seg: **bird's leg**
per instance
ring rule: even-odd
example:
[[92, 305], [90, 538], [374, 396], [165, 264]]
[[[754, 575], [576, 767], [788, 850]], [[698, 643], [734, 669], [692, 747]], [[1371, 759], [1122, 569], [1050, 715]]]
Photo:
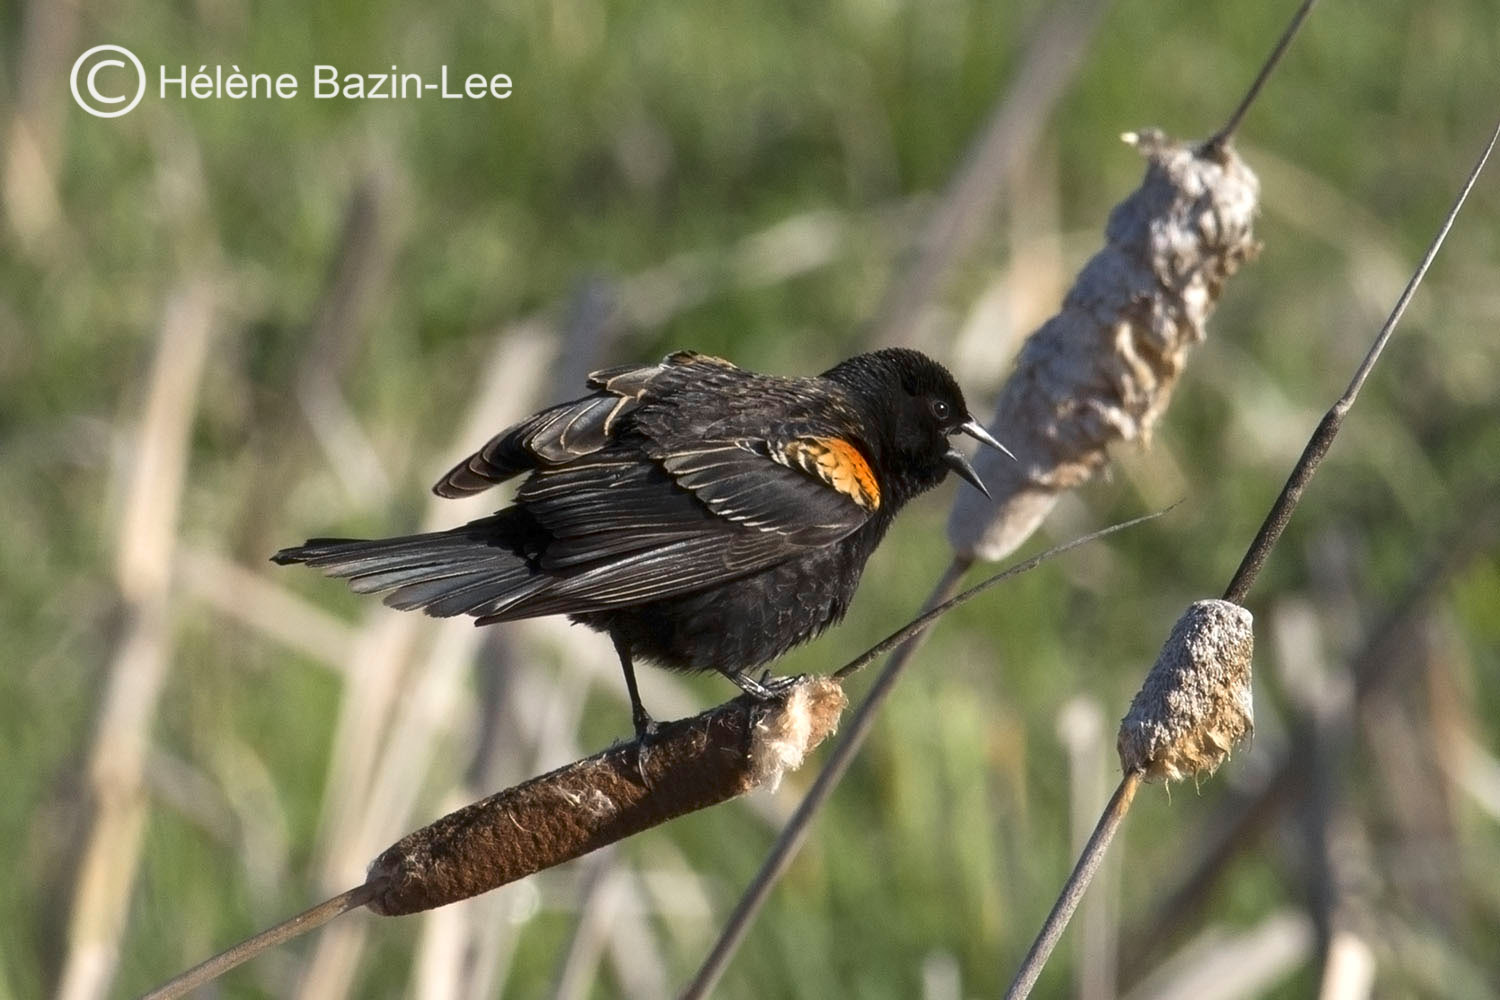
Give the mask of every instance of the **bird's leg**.
[[616, 633], [610, 633], [620, 660], [631, 703], [632, 721], [634, 726], [637, 745], [637, 765], [643, 784], [647, 783], [645, 769], [649, 751], [649, 745], [657, 730], [657, 724], [644, 706], [640, 697], [633, 667], [631, 651], [625, 641]]

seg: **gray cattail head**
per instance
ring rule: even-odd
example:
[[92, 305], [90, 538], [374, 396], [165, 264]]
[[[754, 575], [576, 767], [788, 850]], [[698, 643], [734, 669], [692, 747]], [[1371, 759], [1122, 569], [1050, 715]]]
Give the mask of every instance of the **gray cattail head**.
[[1148, 159], [1143, 184], [1112, 211], [1106, 230], [1106, 246], [1085, 265], [1059, 311], [1027, 340], [1002, 391], [988, 429], [1015, 452], [1019, 461], [980, 451], [974, 463], [994, 500], [969, 490], [958, 493], [948, 530], [960, 556], [998, 560], [1022, 544], [1056, 503], [1059, 493], [1085, 483], [1107, 460], [1107, 447], [1114, 442], [1146, 440], [1165, 407], [1192, 346], [1205, 339], [1207, 322], [1226, 280], [1259, 249], [1252, 230], [1259, 203], [1259, 180], [1229, 146], [1209, 152], [1150, 130], [1124, 137]]
[[1123, 721], [1118, 734], [1117, 747], [1125, 772], [1142, 770], [1147, 778], [1167, 781], [1213, 773], [1238, 743], [1254, 732], [1251, 692], [1252, 616], [1244, 607], [1221, 600], [1202, 600], [1191, 605], [1176, 624]]

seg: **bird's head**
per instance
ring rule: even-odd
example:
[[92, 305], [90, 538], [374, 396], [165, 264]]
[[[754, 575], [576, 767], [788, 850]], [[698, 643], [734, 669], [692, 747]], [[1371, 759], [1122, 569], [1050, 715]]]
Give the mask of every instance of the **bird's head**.
[[950, 438], [962, 432], [1009, 455], [1009, 450], [992, 437], [972, 415], [954, 378], [942, 365], [916, 350], [891, 348], [856, 356], [827, 371], [824, 376], [847, 387], [861, 409], [877, 447], [886, 487], [903, 500], [937, 486], [951, 470], [988, 496], [988, 491], [965, 455], [951, 444]]

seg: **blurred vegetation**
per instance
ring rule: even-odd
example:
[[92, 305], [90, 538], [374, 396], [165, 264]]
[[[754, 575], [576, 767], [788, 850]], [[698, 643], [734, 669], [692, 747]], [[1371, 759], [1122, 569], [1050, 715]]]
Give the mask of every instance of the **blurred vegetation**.
[[[214, 323], [191, 432], [168, 609], [170, 666], [150, 731], [146, 826], [113, 992], [134, 993], [342, 886], [325, 879], [320, 839], [337, 721], [363, 678], [354, 653], [342, 671], [205, 599], [205, 576], [235, 598], [234, 565], [367, 633], [392, 613], [308, 572], [272, 571], [266, 555], [312, 534], [403, 533], [420, 524], [430, 482], [477, 440], [455, 441], [499, 339], [539, 337], [538, 362], [505, 373], [517, 406], [566, 393], [588, 369], [693, 346], [766, 371], [815, 372], [858, 350], [903, 252], [1010, 79], [1046, 3], [690, 3], [579, 1], [484, 5], [237, 3], [72, 5], [0, 5], [0, 113], [5, 223], [0, 229], [0, 703], [0, 836], [11, 889], [0, 898], [0, 998], [56, 990], [91, 809], [88, 768], [115, 649], [132, 622], [115, 580], [123, 504], [167, 304], [186, 289], [207, 287]], [[1059, 714], [1079, 697], [1117, 719], [1183, 605], [1220, 591], [1317, 418], [1345, 384], [1492, 124], [1500, 25], [1491, 2], [1375, 3], [1319, 7], [1242, 131], [1239, 147], [1263, 179], [1262, 257], [1233, 282], [1149, 450], [1122, 449], [1113, 472], [1062, 505], [1036, 545], [1183, 499], [1172, 515], [1045, 566], [945, 620], [728, 974], [724, 997], [993, 996], [1007, 981], [1072, 862], [1069, 802], [1076, 775], [1058, 738]], [[1287, 911], [1317, 922], [1330, 869], [1342, 916], [1374, 952], [1382, 995], [1479, 995], [1499, 985], [1500, 566], [1492, 542], [1433, 593], [1382, 694], [1317, 744], [1293, 739], [1348, 677], [1348, 661], [1450, 531], [1500, 501], [1499, 180], [1481, 186], [1256, 590], [1259, 738], [1203, 788], [1145, 795], [1116, 847], [1118, 920], [1128, 943], [1240, 795], [1288, 753], [1312, 788], [1229, 865], [1168, 955], [1198, 933], [1237, 934]], [[1026, 175], [907, 340], [953, 362], [977, 413], [985, 410], [1021, 337], [1048, 314], [1142, 166], [1117, 135], [1145, 125], [1206, 136], [1232, 107], [1289, 15], [1290, 5], [1135, 2], [1112, 4]], [[480, 645], [409, 822], [384, 832], [377, 848], [460, 801], [454, 786], [493, 753], [502, 784], [629, 733], [604, 639], [516, 627]], [[613, 863], [654, 885], [621, 910], [645, 973], [608, 947], [583, 996], [641, 995], [656, 974], [672, 989], [689, 975], [807, 779], [800, 774], [772, 798], [695, 815], [621, 845]], [[297, 73], [305, 94], [287, 102], [158, 99], [114, 121], [88, 118], [69, 101], [66, 76], [76, 54], [102, 41], [126, 45], [146, 63]], [[782, 663], [783, 673], [833, 668], [912, 614], [945, 563], [945, 498], [958, 485], [914, 505], [875, 558], [847, 623]], [[509, 957], [491, 994], [543, 996], [558, 977], [593, 863], [587, 860], [476, 902]], [[515, 95], [506, 101], [316, 101], [306, 94], [315, 62], [352, 72], [509, 72]], [[409, 996], [425, 920], [351, 915], [368, 932], [352, 995]], [[587, 702], [553, 743], [526, 747], [500, 696], [541, 686]], [[316, 936], [229, 975], [220, 996], [289, 995]], [[1321, 975], [1311, 932], [1266, 990], [1307, 996]], [[731, 693], [718, 678], [685, 681], [690, 709]], [[1040, 983], [1045, 996], [1070, 993], [1067, 948]], [[648, 705], [668, 697], [669, 680], [643, 677]], [[603, 666], [591, 673], [560, 665], [583, 649]], [[333, 434], [345, 413], [368, 455]], [[1311, 829], [1333, 830], [1321, 867]]]

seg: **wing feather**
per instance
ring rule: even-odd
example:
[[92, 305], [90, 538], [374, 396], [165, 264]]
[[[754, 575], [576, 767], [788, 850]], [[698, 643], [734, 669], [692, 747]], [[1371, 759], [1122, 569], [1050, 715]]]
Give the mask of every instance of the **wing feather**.
[[[471, 613], [484, 622], [562, 613], [583, 613], [651, 601], [727, 582], [845, 538], [876, 516], [880, 497], [861, 447], [833, 432], [795, 381], [751, 375], [717, 358], [681, 352], [654, 366], [631, 366], [595, 371], [588, 380], [594, 394], [552, 407], [502, 432], [440, 480], [434, 491], [446, 496], [465, 495], [529, 471], [515, 498], [546, 540], [524, 568], [468, 558], [459, 569], [444, 568], [442, 559], [402, 560], [357, 567], [355, 585], [370, 590], [393, 589], [387, 600], [397, 606], [424, 606], [435, 615]], [[767, 402], [800, 414], [777, 435], [763, 428]]]
[[747, 536], [733, 542], [705, 535], [631, 553], [564, 577], [555, 577], [534, 595], [480, 618], [478, 624], [560, 613], [578, 614], [637, 604], [692, 591], [719, 584], [780, 561], [787, 556], [785, 545], [772, 535]]
[[684, 350], [668, 356], [660, 364], [623, 366], [591, 372], [588, 381], [595, 393], [546, 409], [500, 432], [473, 454], [456, 465], [432, 487], [438, 496], [453, 498], [479, 493], [522, 472], [564, 464], [605, 449], [613, 440], [622, 418], [648, 400], [695, 379], [699, 386], [718, 385], [746, 374], [728, 361]]

